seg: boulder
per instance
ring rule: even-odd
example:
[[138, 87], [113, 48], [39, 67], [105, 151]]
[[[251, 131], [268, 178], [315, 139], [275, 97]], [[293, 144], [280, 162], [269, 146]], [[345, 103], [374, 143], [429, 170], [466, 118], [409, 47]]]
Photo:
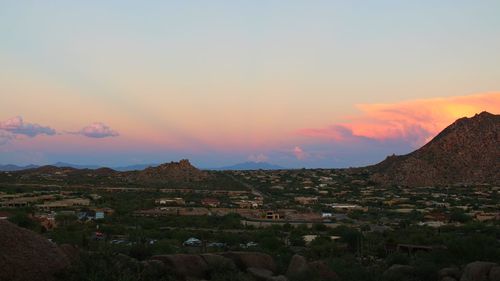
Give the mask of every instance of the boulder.
[[261, 268], [259, 268], [249, 267], [248, 269], [247, 267], [247, 272], [257, 281], [269, 281], [273, 276], [273, 272], [269, 270]]
[[166, 267], [164, 263], [158, 260], [147, 260], [141, 262], [142, 271], [141, 276], [142, 276], [144, 280], [159, 280], [163, 277], [167, 275], [168, 275], [169, 272]]
[[259, 268], [268, 270], [276, 274], [277, 268], [276, 264], [274, 260], [270, 255], [262, 253], [254, 252], [226, 252], [219, 254], [232, 260], [240, 270], [245, 271], [249, 268], [253, 267], [254, 268]]
[[211, 271], [212, 270], [237, 270], [236, 266], [232, 260], [223, 256], [215, 254], [201, 254], [200, 256], [204, 259]]
[[488, 276], [491, 269], [497, 265], [497, 264], [491, 262], [487, 262], [478, 261], [467, 264], [465, 267], [461, 278], [460, 281], [488, 281]]
[[415, 275], [415, 268], [411, 266], [407, 265], [403, 265], [395, 264], [388, 269], [383, 273], [383, 280], [392, 281], [396, 281], [410, 279]]
[[288, 281], [288, 278], [282, 275], [277, 275], [279, 276], [274, 276], [269, 279], [269, 281]]
[[338, 280], [338, 277], [336, 273], [323, 261], [315, 261], [309, 263], [308, 266], [311, 271], [316, 273], [322, 280]]
[[459, 280], [461, 276], [461, 272], [459, 268], [455, 267], [446, 267], [448, 268], [444, 268], [438, 271], [438, 280], [441, 280], [445, 278], [446, 277], [450, 277], [454, 279]]
[[61, 250], [72, 263], [79, 260], [80, 254], [80, 250], [76, 247], [72, 245], [68, 244], [63, 244], [58, 247], [61, 249]]
[[302, 273], [308, 270], [308, 262], [303, 256], [295, 254], [292, 258], [289, 264], [286, 275], [287, 277], [297, 276]]
[[18, 281], [31, 280], [49, 281], [54, 280], [54, 276], [61, 272], [70, 265], [70, 261], [63, 251], [55, 244], [49, 241], [44, 237], [27, 229], [21, 228], [5, 220], [0, 220], [0, 280]]
[[123, 268], [130, 269], [135, 271], [140, 270], [141, 266], [140, 262], [136, 259], [124, 254], [120, 253], [114, 256], [114, 265], [118, 268]]
[[489, 274], [489, 281], [500, 281], [500, 266], [495, 266], [491, 268]]
[[158, 260], [164, 263], [166, 267], [176, 275], [179, 279], [185, 280], [194, 278], [201, 279], [207, 278], [209, 274], [209, 267], [206, 261], [200, 255], [180, 254], [174, 254], [172, 255], [162, 255], [154, 256], [150, 259], [154, 260]]

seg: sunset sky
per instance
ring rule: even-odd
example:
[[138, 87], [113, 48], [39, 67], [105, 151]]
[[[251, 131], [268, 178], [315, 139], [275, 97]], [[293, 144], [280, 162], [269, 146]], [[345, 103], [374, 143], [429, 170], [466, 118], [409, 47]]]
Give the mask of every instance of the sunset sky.
[[60, 161], [78, 164], [92, 164], [112, 166], [167, 162], [188, 158], [196, 165], [203, 168], [224, 166], [247, 161], [264, 161], [290, 168], [305, 167], [342, 167], [372, 164], [382, 160], [389, 154], [405, 154], [419, 147], [456, 119], [484, 111], [500, 114], [500, 1], [446, 1], [237, 1], [122, 1], [1, 1], [0, 7], [0, 164], [46, 164]]

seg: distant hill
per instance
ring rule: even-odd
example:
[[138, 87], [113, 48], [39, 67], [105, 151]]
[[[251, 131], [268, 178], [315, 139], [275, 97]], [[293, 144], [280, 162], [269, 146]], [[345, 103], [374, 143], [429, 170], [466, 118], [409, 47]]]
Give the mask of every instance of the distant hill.
[[213, 170], [281, 170], [286, 168], [283, 168], [283, 167], [265, 162], [252, 162], [248, 161], [250, 162], [246, 162], [233, 165], [229, 166], [221, 167]]
[[183, 182], [199, 181], [201, 180], [208, 179], [209, 177], [208, 173], [200, 170], [193, 166], [191, 164], [188, 159], [184, 159], [176, 162], [165, 163], [155, 167], [149, 167], [143, 170], [139, 171], [129, 172], [129, 173], [133, 179], [148, 182], [166, 181]]
[[[105, 167], [97, 165], [84, 165], [74, 164], [63, 162], [57, 162], [48, 166], [52, 166], [61, 168], [66, 167], [78, 169], [90, 169], [94, 170], [98, 169], [105, 168]], [[123, 166], [113, 167], [110, 168], [116, 171], [136, 171], [143, 170], [149, 167], [155, 167], [161, 164], [138, 164], [136, 165]], [[30, 164], [32, 165], [21, 166], [10, 164], [0, 165], [0, 171], [6, 171], [4, 172], [14, 171], [18, 171], [38, 168], [41, 165], [36, 165]]]
[[418, 186], [432, 186], [462, 184], [472, 184], [479, 183], [500, 184], [500, 115], [483, 112], [471, 118], [461, 118], [446, 128], [428, 143], [421, 148], [409, 154], [401, 156], [391, 156], [380, 163], [367, 168], [373, 172], [372, 181], [387, 185]]
[[68, 163], [62, 162], [56, 162], [56, 163], [51, 165], [51, 166], [60, 167], [60, 168], [64, 167], [68, 167], [78, 169], [96, 169], [101, 168], [101, 166], [95, 165], [80, 165]]
[[138, 171], [143, 170], [150, 167], [156, 167], [160, 165], [161, 164], [136, 164], [138, 165], [121, 166], [117, 167], [113, 167], [112, 169], [118, 171]]
[[64, 186], [115, 187], [167, 188], [205, 189], [206, 190], [218, 189], [227, 190], [246, 190], [247, 187], [222, 172], [201, 170], [195, 167], [187, 160], [181, 160], [177, 162], [164, 163], [156, 167], [150, 167], [143, 170], [123, 171], [118, 171], [109, 168], [87, 169], [78, 169], [70, 167], [58, 167], [51, 165], [43, 166], [31, 169], [7, 172], [0, 172], [0, 185], [42, 184]]
[[36, 165], [34, 165], [20, 166], [9, 164], [5, 165], [0, 165], [0, 171], [7, 171], [5, 172], [13, 171], [17, 171], [31, 169], [39, 167]]

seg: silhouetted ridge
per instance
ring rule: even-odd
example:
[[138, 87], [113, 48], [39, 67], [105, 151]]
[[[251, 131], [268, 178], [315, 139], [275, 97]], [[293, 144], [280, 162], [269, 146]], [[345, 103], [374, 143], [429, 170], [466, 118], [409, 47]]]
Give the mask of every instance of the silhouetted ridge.
[[460, 118], [441, 132], [428, 143], [421, 148], [409, 154], [401, 156], [390, 156], [380, 163], [369, 168], [375, 173], [371, 178], [375, 181], [385, 185], [422, 186], [481, 183], [500, 184], [500, 136], [500, 115], [483, 112], [470, 118]]

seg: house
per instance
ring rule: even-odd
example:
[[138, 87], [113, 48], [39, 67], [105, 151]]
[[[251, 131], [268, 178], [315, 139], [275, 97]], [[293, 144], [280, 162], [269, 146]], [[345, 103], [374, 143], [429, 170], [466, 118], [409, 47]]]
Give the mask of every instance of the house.
[[201, 200], [201, 204], [204, 206], [210, 207], [214, 207], [214, 208], [219, 206], [220, 205], [220, 201], [218, 199], [214, 198], [205, 198]]
[[276, 212], [272, 211], [267, 211], [265, 215], [265, 218], [269, 220], [279, 220], [280, 218], [280, 214]]
[[483, 222], [483, 221], [496, 220], [500, 220], [500, 213], [489, 212], [479, 212], [474, 215], [474, 216], [476, 220]]
[[175, 205], [182, 206], [186, 204], [184, 199], [179, 197], [175, 197], [177, 198], [160, 198], [155, 200], [155, 204], [160, 205]]
[[318, 197], [310, 197], [298, 196], [300, 197], [295, 197], [294, 200], [296, 202], [303, 205], [308, 205], [313, 204], [318, 202]]
[[[312, 241], [318, 237], [318, 235], [305, 235], [302, 237], [306, 245], [309, 245]], [[335, 241], [341, 239], [341, 237], [339, 236], [329, 236], [330, 240]]]
[[69, 199], [64, 199], [56, 201], [48, 202], [44, 202], [46, 203], [36, 205], [37, 209], [48, 210], [66, 208], [73, 207], [88, 206], [90, 205], [90, 201], [89, 199], [81, 198], [73, 198]]

